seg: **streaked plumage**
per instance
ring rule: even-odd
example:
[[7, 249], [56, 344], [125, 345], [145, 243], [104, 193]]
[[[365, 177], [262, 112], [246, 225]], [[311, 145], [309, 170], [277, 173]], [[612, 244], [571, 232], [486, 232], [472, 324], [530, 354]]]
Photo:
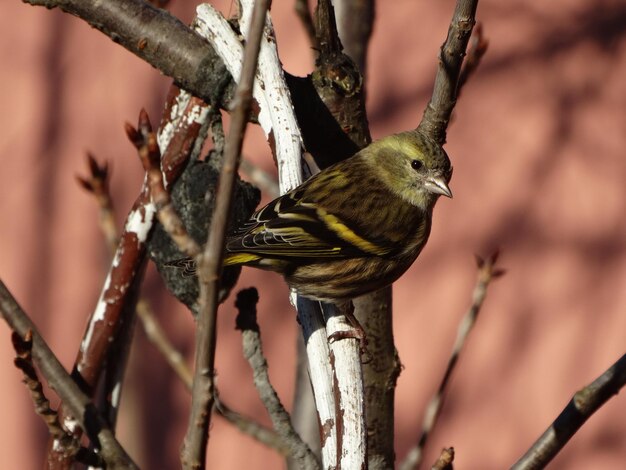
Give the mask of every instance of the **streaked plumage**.
[[[390, 284], [402, 275], [418, 256], [429, 236], [433, 207], [439, 195], [451, 196], [448, 186], [452, 171], [448, 157], [440, 146], [415, 130], [384, 138], [371, 144], [350, 158], [332, 166], [312, 177], [297, 188], [276, 199], [255, 213], [250, 220], [229, 236], [226, 245], [225, 265], [247, 265], [282, 273], [289, 285], [305, 297], [334, 302], [351, 299]], [[174, 261], [172, 265], [184, 268], [187, 275], [196, 271], [193, 262], [187, 259]]]

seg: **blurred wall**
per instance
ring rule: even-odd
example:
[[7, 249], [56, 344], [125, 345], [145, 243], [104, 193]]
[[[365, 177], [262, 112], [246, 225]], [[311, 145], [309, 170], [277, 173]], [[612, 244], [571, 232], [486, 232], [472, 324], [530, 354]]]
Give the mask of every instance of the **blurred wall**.
[[[560, 411], [576, 390], [592, 380], [623, 354], [626, 341], [626, 158], [626, 3], [617, 0], [481, 1], [478, 13], [490, 45], [482, 66], [464, 89], [449, 130], [447, 148], [455, 168], [452, 186], [455, 198], [438, 203], [431, 240], [415, 266], [394, 286], [396, 342], [404, 367], [397, 388], [397, 455], [400, 460], [416, 438], [425, 404], [437, 386], [475, 279], [474, 253], [487, 254], [499, 247], [507, 274], [494, 283], [460, 363], [425, 461], [432, 462], [442, 446], [455, 446], [459, 468], [499, 469], [510, 466]], [[123, 131], [124, 121], [135, 122], [141, 106], [157, 121], [169, 80], [76, 18], [11, 0], [0, 6], [0, 107], [0, 275], [66, 366], [71, 368], [89, 312], [93, 309], [108, 265], [95, 202], [75, 183], [75, 175], [86, 175], [85, 150], [112, 164], [112, 189], [120, 224], [141, 186], [142, 169]], [[367, 107], [374, 137], [416, 127], [431, 90], [438, 49], [446, 34], [453, 1], [379, 2], [369, 58]], [[188, 395], [140, 331], [134, 349], [120, 437], [144, 468], [176, 468], [188, 407]], [[0, 417], [0, 452], [3, 468], [40, 468], [47, 432], [34, 412], [19, 373], [13, 367], [9, 330], [3, 322], [0, 326]], [[272, 378], [285, 403], [290, 406], [297, 326], [281, 278], [245, 268], [240, 286], [256, 285], [261, 291], [260, 321]], [[621, 468], [626, 460], [626, 401], [619, 395], [598, 412], [560, 455], [553, 467], [570, 469]], [[220, 313], [217, 367], [221, 397], [236, 408], [268, 424], [251, 382], [250, 370], [242, 358], [230, 299]], [[209, 460], [214, 469], [280, 468], [280, 458], [215, 418], [211, 434]], [[289, 2], [273, 2], [280, 56], [286, 69], [302, 76], [311, 70], [312, 60], [307, 40]], [[153, 270], [149, 270], [144, 289], [175, 344], [189, 357], [194, 347], [190, 315], [166, 294]], [[270, 152], [258, 129], [251, 130], [245, 153], [262, 168], [272, 171]], [[171, 10], [187, 22], [192, 19], [194, 3], [174, 0]], [[233, 2], [218, 2], [225, 13], [234, 10]]]

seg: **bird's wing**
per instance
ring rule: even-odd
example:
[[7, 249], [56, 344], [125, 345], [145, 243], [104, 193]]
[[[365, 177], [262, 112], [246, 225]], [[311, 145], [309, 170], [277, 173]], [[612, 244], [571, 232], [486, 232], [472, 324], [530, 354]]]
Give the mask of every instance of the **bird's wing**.
[[343, 258], [359, 256], [380, 256], [388, 253], [390, 249], [387, 243], [372, 242], [348, 226], [336, 216], [314, 202], [306, 201], [306, 187], [300, 187], [275, 200], [255, 213], [250, 220], [229, 237], [226, 250], [231, 253], [249, 253], [271, 258], [310, 258], [314, 257], [327, 258]]

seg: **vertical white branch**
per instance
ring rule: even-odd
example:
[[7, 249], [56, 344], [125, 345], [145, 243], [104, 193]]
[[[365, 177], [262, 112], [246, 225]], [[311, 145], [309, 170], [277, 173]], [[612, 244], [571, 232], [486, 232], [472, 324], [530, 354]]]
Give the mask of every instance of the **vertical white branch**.
[[[339, 463], [346, 468], [359, 468], [366, 458], [366, 432], [364, 424], [363, 389], [358, 340], [350, 339], [336, 341], [329, 349], [328, 336], [344, 330], [346, 325], [341, 316], [333, 320], [325, 327], [319, 303], [299, 298], [296, 303], [305, 338], [311, 378], [322, 435], [322, 457], [324, 468], [336, 468]], [[278, 54], [271, 18], [267, 15], [264, 36], [259, 56], [259, 62], [253, 95], [260, 107], [259, 122], [269, 140], [274, 139], [279, 176], [280, 192], [285, 193], [302, 183], [302, 164], [303, 142]], [[243, 48], [236, 34], [223, 16], [209, 5], [200, 5], [197, 9], [196, 29], [211, 43], [233, 77], [238, 77], [241, 68]], [[254, 0], [240, 0], [240, 29], [246, 32]], [[342, 436], [337, 435], [337, 419], [341, 419]], [[333, 351], [334, 364], [331, 368], [331, 347]], [[339, 408], [334, 402], [339, 394]]]
[[[280, 191], [284, 193], [294, 188], [302, 183], [302, 154], [304, 148], [300, 131], [294, 111], [289, 89], [286, 84], [282, 67], [278, 55], [274, 31], [270, 14], [266, 18], [264, 41], [261, 46], [257, 76], [263, 86], [263, 90], [269, 105], [278, 166]], [[253, 0], [240, 0], [241, 6], [241, 29], [247, 32], [247, 27], [254, 2]]]

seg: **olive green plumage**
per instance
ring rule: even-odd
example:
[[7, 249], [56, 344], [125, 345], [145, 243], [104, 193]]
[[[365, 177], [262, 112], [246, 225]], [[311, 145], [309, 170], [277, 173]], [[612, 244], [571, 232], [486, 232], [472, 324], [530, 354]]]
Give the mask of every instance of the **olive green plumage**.
[[[427, 240], [430, 232], [433, 207], [440, 194], [452, 197], [448, 185], [452, 171], [449, 159], [441, 146], [417, 131], [410, 131], [383, 138], [371, 144], [350, 158], [329, 167], [259, 210], [247, 222], [228, 237], [224, 265], [247, 265], [282, 273], [289, 285], [302, 295], [313, 299], [334, 302], [348, 300], [388, 285], [400, 277], [416, 259]], [[185, 269], [188, 274], [196, 270], [191, 260], [179, 260], [171, 264]]]

